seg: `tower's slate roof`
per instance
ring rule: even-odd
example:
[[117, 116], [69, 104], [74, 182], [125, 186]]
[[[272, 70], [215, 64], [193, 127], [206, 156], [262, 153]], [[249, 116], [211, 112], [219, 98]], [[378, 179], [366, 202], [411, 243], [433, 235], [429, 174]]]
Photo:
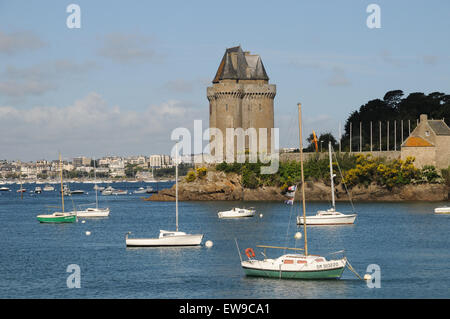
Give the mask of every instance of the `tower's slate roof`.
[[261, 59], [259, 55], [252, 55], [248, 52], [244, 52], [240, 46], [239, 46], [226, 49], [225, 53], [222, 59], [216, 74], [212, 82], [216, 83], [223, 79], [244, 80], [269, 80]]

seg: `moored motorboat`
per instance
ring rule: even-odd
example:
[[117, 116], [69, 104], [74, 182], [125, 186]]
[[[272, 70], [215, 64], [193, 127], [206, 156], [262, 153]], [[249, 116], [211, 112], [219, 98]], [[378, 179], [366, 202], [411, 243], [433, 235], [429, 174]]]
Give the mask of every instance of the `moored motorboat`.
[[230, 210], [218, 212], [218, 217], [221, 218], [235, 218], [252, 217], [254, 216], [256, 211], [255, 210], [254, 208], [244, 209], [246, 208], [234, 208]]

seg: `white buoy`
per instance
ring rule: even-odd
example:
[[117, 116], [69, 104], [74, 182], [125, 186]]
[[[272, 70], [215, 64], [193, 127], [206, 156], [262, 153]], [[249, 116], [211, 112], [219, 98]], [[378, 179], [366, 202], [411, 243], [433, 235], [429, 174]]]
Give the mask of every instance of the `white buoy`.
[[85, 220], [83, 220], [80, 222], [84, 224], [85, 222]]
[[372, 278], [370, 274], [365, 274], [364, 276], [364, 280], [367, 280], [365, 281], [370, 280], [372, 279]]
[[262, 213], [258, 215], [260, 216], [258, 217], [263, 218], [263, 214]]
[[211, 248], [213, 246], [213, 242], [209, 240], [205, 242], [205, 246], [209, 248]]
[[91, 234], [91, 232], [89, 231], [87, 231], [85, 232], [86, 236], [90, 236]]
[[297, 232], [294, 236], [295, 239], [301, 239], [302, 238], [302, 234], [299, 232]]

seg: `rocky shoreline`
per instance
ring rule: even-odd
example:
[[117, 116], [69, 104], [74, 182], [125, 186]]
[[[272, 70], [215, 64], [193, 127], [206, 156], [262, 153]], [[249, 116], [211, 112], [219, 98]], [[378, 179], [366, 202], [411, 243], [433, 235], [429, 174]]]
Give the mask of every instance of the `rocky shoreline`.
[[[179, 201], [220, 201], [235, 200], [258, 201], [284, 201], [286, 198], [281, 192], [279, 187], [264, 187], [256, 189], [248, 189], [241, 186], [239, 175], [231, 173], [227, 174], [220, 172], [209, 171], [204, 178], [196, 180], [192, 182], [180, 181], [178, 187]], [[449, 196], [450, 188], [443, 184], [429, 184], [407, 185], [390, 189], [374, 184], [367, 186], [357, 186], [349, 190], [351, 197], [353, 201], [390, 201], [394, 202], [409, 201], [444, 201], [449, 200]], [[313, 182], [309, 181], [305, 183], [305, 193], [308, 201], [325, 201], [330, 200], [330, 186], [320, 182]], [[164, 189], [146, 199], [148, 201], [175, 201], [175, 185], [169, 189]], [[349, 197], [342, 184], [335, 187], [336, 201], [348, 201]], [[297, 192], [296, 199], [301, 199], [301, 192]]]

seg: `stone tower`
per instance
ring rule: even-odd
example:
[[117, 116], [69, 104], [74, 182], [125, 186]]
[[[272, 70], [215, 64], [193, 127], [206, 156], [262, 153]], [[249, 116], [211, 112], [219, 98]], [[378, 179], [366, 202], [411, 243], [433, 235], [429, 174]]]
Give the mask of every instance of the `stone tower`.
[[[259, 128], [267, 129], [267, 147], [262, 149], [262, 153], [270, 154], [271, 150], [271, 130], [274, 126], [274, 98], [276, 94], [276, 86], [269, 83], [269, 78], [259, 55], [252, 54], [245, 52], [238, 46], [226, 50], [213, 81], [211, 86], [207, 88], [207, 97], [209, 101], [210, 128], [217, 128], [221, 130], [223, 134], [223, 151], [224, 157], [230, 147], [226, 142], [226, 129], [230, 128], [246, 130], [250, 128], [255, 128], [257, 133], [258, 152], [261, 152], [261, 145], [264, 146], [264, 142], [260, 145], [260, 139]], [[249, 139], [247, 135], [245, 138], [245, 150], [249, 151]], [[236, 148], [237, 143], [235, 138], [234, 149], [234, 155], [239, 152]], [[215, 155], [214, 150], [210, 154]], [[213, 136], [210, 137], [212, 142]]]

